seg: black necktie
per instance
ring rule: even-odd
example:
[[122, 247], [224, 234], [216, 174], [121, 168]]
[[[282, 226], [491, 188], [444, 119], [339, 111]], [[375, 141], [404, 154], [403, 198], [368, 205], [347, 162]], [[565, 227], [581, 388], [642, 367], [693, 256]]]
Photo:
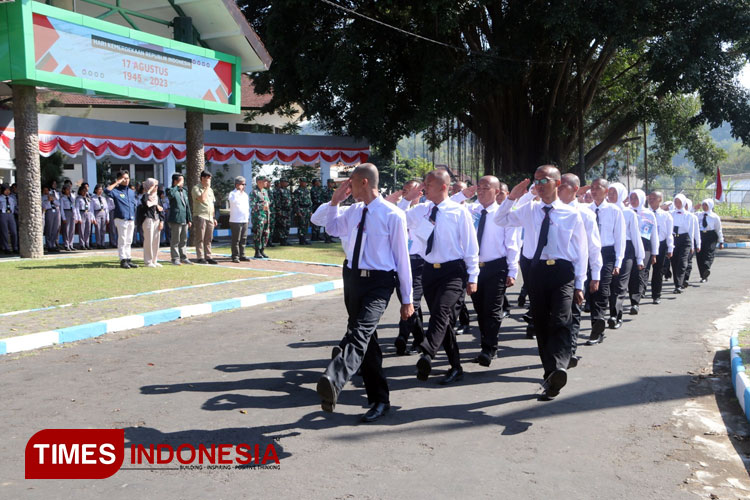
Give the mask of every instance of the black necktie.
[[6, 206], [6, 213], [11, 213], [11, 209], [10, 205], [9, 198], [6, 194], [5, 196]]
[[[426, 250], [426, 254], [430, 253], [432, 249], [434, 238], [435, 228], [434, 228], [428, 239], [427, 244]], [[436, 217], [438, 210], [437, 204], [432, 209], [429, 219], [434, 225], [436, 221]]]
[[368, 209], [366, 206], [363, 210], [361, 219], [358, 227], [352, 259], [352, 265], [351, 267], [354, 272], [358, 271], [360, 250], [361, 250], [361, 246], [365, 221]]
[[532, 265], [538, 264], [543, 248], [546, 246], [548, 237], [550, 222], [550, 218], [549, 214], [553, 207], [549, 206], [545, 206], [541, 208], [545, 211], [545, 215], [542, 223], [536, 250], [532, 260]]
[[483, 209], [481, 212], [481, 216], [479, 221], [477, 233], [478, 248], [481, 250], [481, 243], [485, 225], [486, 220], [487, 210]]
[[707, 213], [704, 213], [703, 221], [702, 222], [702, 226], [705, 228], [707, 228]]
[[597, 225], [600, 229], [601, 226], [599, 216], [599, 208], [596, 208], [595, 212], [596, 214], [596, 219]]

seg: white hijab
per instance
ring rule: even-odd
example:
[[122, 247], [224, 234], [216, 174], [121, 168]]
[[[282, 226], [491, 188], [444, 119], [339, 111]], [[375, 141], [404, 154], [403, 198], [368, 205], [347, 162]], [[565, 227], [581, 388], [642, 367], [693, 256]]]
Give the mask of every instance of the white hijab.
[[676, 204], [673, 204], [673, 207], [674, 211], [680, 213], [687, 210], [687, 207], [688, 201], [684, 194], [680, 193], [681, 194], [677, 194], [674, 198], [675, 201], [679, 199], [681, 201], [682, 207], [683, 208], [677, 209]]
[[649, 211], [649, 207], [645, 204], [646, 196], [644, 191], [640, 189], [635, 189], [631, 193], [631, 197], [634, 193], [638, 199], [638, 207], [632, 207], [632, 203], [631, 206], [632, 209], [639, 213], [642, 211]]
[[704, 199], [702, 202], [702, 204], [706, 204], [708, 207], [708, 212], [706, 213], [713, 214], [714, 202], [713, 200], [709, 198], [710, 199]]
[[616, 204], [618, 206], [622, 209], [626, 208], [623, 203], [628, 194], [625, 186], [621, 183], [614, 183], [610, 185], [610, 189], [614, 188], [616, 190], [618, 197]]

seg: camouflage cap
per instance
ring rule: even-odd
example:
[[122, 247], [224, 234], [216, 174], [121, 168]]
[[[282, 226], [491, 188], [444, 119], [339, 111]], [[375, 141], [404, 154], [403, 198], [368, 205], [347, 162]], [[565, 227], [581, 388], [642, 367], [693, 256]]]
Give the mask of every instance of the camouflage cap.
[[256, 177], [256, 182], [259, 181], [265, 181], [269, 179], [265, 176], [261, 175]]
[[288, 184], [289, 180], [285, 177], [283, 177], [278, 180], [281, 182], [287, 182]]
[[300, 178], [299, 177], [298, 182], [302, 183], [300, 182], [305, 182], [305, 183], [309, 182], [307, 178], [301, 177], [303, 178]]

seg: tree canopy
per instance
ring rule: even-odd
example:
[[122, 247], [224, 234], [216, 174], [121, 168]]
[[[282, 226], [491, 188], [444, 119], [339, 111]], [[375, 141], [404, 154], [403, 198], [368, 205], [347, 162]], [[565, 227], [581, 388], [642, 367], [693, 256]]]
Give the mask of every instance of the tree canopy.
[[[441, 122], [455, 119], [477, 136], [483, 146], [485, 172], [499, 175], [532, 171], [539, 163], [553, 161], [567, 169], [577, 163], [582, 128], [586, 169], [599, 163], [612, 148], [644, 120], [654, 124], [658, 139], [694, 142], [693, 154], [702, 161], [717, 161], [707, 144], [701, 152], [698, 129], [707, 124], [715, 128], [725, 121], [731, 125], [733, 136], [750, 144], [750, 96], [735, 78], [747, 60], [750, 5], [747, 0], [563, 0], [556, 2], [492, 1], [339, 0], [335, 2], [371, 19], [343, 11], [327, 2], [299, 0], [239, 0], [239, 4], [275, 59], [269, 71], [254, 75], [256, 91], [274, 93], [264, 112], [297, 103], [328, 132], [365, 137], [382, 151], [392, 151], [400, 138], [416, 131], [439, 128]], [[441, 42], [436, 44], [380, 24], [370, 19]], [[687, 96], [699, 100], [700, 106], [686, 107], [679, 102]], [[663, 152], [673, 150], [667, 140]]]

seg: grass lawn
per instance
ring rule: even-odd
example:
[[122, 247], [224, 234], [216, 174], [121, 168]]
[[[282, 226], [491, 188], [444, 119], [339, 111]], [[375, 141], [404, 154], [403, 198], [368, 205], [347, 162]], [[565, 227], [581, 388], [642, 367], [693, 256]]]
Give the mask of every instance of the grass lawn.
[[[121, 270], [116, 257], [83, 257], [32, 261], [24, 260], [1, 263], [0, 268], [3, 278], [3, 299], [0, 303], [0, 313], [74, 303], [83, 301], [171, 288], [236, 279], [275, 275], [280, 273], [197, 265], [173, 266], [169, 264], [157, 269], [144, 267], [128, 270]], [[134, 259], [135, 263], [143, 263]]]
[[742, 358], [743, 363], [746, 367], [750, 366], [750, 329], [739, 332], [738, 337], [738, 344], [741, 348], [740, 354]]
[[[290, 242], [295, 241], [291, 245], [282, 247], [276, 246], [265, 250], [266, 254], [272, 259], [279, 259], [342, 265], [344, 259], [345, 255], [340, 243], [335, 243], [327, 244], [314, 242], [310, 245], [305, 246], [301, 246], [296, 243], [296, 238], [290, 238]], [[231, 254], [230, 246], [226, 245], [213, 245], [213, 250], [218, 253], [222, 253]], [[254, 254], [254, 250], [251, 246], [245, 249], [247, 257], [252, 257]]]

